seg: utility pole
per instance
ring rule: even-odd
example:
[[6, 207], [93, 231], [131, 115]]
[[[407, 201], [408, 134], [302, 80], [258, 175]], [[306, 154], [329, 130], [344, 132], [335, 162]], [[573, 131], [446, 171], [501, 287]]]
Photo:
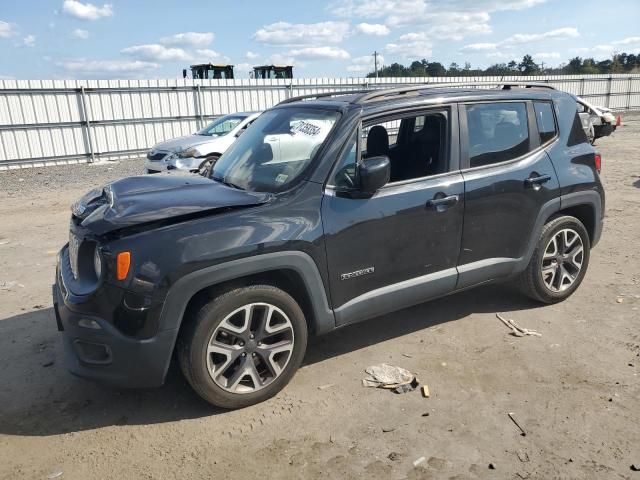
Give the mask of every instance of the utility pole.
[[378, 63], [377, 59], [378, 53], [377, 51], [374, 51], [373, 55], [374, 57], [374, 61], [375, 77], [377, 80], [378, 76]]

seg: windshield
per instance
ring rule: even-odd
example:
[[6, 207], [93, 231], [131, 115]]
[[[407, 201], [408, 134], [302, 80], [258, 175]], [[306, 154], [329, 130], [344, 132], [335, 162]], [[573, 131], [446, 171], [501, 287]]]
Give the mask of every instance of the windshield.
[[267, 111], [257, 118], [254, 122], [236, 142], [215, 164], [211, 176], [216, 180], [243, 189], [258, 191], [274, 192], [282, 189], [288, 184], [296, 180], [309, 164], [339, 118], [339, 112], [308, 108], [290, 107]]
[[247, 117], [245, 116], [232, 115], [228, 115], [220, 118], [216, 120], [203, 129], [197, 133], [198, 135], [209, 136], [223, 136], [227, 134], [231, 131]]

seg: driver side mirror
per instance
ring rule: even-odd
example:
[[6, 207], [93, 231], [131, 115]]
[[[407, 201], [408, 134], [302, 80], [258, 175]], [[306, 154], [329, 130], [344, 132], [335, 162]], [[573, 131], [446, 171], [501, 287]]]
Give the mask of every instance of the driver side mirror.
[[390, 181], [390, 159], [386, 156], [375, 156], [363, 160], [358, 166], [359, 190], [364, 194], [371, 196]]

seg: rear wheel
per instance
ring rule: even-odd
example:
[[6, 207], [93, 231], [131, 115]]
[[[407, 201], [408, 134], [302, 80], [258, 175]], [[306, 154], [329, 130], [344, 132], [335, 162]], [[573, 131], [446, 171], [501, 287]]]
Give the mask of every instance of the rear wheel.
[[578, 287], [582, 281], [587, 271], [590, 255], [590, 242], [588, 234], [584, 226], [577, 218], [569, 216], [561, 216], [550, 221], [544, 227], [533, 255], [527, 268], [520, 276], [519, 281], [521, 289], [526, 295], [545, 303], [555, 303], [563, 300], [570, 296]]
[[240, 408], [266, 400], [281, 390], [290, 380], [301, 363], [306, 349], [307, 339], [307, 327], [303, 312], [293, 298], [283, 291], [271, 286], [262, 285], [240, 288], [224, 293], [202, 307], [181, 334], [178, 346], [178, 359], [185, 377], [197, 393], [208, 402], [224, 408]]

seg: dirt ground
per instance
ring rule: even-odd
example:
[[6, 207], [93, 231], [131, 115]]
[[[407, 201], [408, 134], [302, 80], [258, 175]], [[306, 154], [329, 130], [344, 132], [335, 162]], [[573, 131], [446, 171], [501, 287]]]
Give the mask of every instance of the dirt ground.
[[[50, 296], [56, 253], [67, 237], [69, 204], [89, 188], [140, 169], [137, 163], [63, 167], [0, 173], [0, 478], [122, 479], [280, 478], [453, 479], [499, 478], [564, 479], [640, 479], [630, 466], [640, 460], [640, 119], [629, 114], [619, 132], [597, 143], [603, 155], [603, 178], [607, 193], [607, 216], [602, 240], [593, 253], [587, 277], [579, 290], [567, 302], [542, 307], [499, 285], [483, 287], [357, 325], [312, 340], [304, 364], [289, 386], [271, 401], [238, 411], [218, 411], [199, 400], [174, 368], [165, 387], [151, 390], [116, 390], [73, 377], [64, 369], [61, 336], [56, 330]], [[411, 369], [430, 388], [431, 397], [425, 400], [417, 391], [402, 395], [360, 386], [366, 366], [385, 362]], [[495, 316], [496, 311], [542, 333], [542, 337], [514, 338]], [[524, 437], [506, 414], [511, 412], [527, 433]]]

